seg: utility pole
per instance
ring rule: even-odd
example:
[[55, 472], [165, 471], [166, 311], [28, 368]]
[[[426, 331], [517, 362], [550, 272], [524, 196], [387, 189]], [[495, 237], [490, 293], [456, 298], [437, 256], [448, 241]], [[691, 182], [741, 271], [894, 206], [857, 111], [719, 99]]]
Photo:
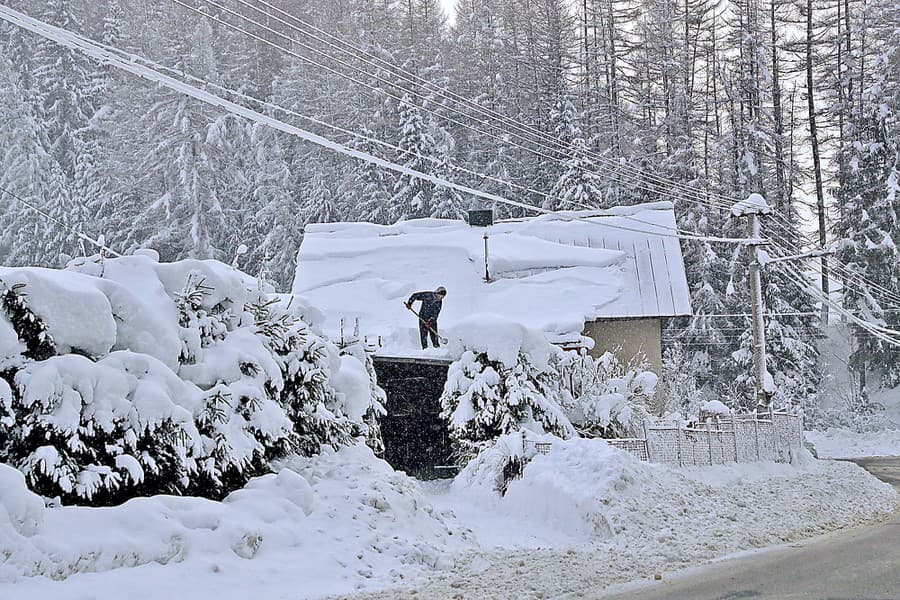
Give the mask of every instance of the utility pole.
[[759, 194], [753, 193], [745, 200], [735, 204], [730, 210], [733, 217], [748, 217], [748, 246], [751, 252], [751, 261], [749, 265], [749, 278], [752, 306], [751, 305], [755, 388], [758, 414], [768, 410], [771, 396], [774, 392], [774, 383], [767, 367], [765, 332], [763, 315], [764, 311], [760, 274], [761, 264], [759, 247], [769, 243], [761, 239], [761, 228], [759, 217], [771, 213], [771, 209], [764, 198]]

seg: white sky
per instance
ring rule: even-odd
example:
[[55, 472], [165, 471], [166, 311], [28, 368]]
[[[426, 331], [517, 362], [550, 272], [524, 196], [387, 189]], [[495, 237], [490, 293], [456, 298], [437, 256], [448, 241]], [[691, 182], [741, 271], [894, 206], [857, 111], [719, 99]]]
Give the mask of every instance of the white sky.
[[444, 11], [447, 15], [450, 23], [452, 24], [455, 20], [455, 12], [454, 8], [455, 6], [456, 0], [440, 0], [441, 5]]

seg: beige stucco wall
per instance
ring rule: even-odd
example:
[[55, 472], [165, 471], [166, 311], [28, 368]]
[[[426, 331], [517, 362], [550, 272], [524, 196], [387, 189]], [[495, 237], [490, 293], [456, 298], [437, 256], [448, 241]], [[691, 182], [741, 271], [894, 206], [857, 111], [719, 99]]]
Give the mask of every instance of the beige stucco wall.
[[593, 356], [599, 356], [608, 351], [614, 352], [625, 365], [638, 355], [647, 360], [652, 371], [657, 374], [661, 374], [662, 368], [661, 329], [661, 318], [638, 318], [636, 319], [621, 319], [590, 322], [586, 324], [585, 335], [595, 340], [595, 347], [589, 352]]

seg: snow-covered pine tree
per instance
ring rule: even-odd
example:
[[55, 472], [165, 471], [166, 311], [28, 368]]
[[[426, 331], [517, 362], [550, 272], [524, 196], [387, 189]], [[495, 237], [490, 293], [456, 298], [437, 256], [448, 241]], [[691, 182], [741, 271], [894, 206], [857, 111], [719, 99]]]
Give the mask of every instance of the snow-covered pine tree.
[[582, 210], [586, 208], [604, 208], [604, 193], [602, 180], [599, 174], [594, 171], [596, 167], [588, 155], [589, 151], [588, 145], [583, 138], [577, 137], [570, 143], [566, 159], [563, 166], [563, 170], [550, 192], [551, 198], [545, 199], [543, 204], [544, 208], [554, 208], [568, 210]]
[[[400, 108], [400, 138], [397, 145], [401, 151], [396, 158], [397, 162], [410, 169], [425, 173], [432, 173], [434, 169], [434, 159], [436, 151], [434, 138], [419, 109], [409, 95], [404, 95]], [[432, 215], [435, 186], [431, 182], [401, 174], [396, 181], [390, 204], [394, 207], [393, 212], [401, 219], [411, 217], [427, 217]]]
[[[52, 144], [48, 135], [48, 121], [43, 114], [44, 107], [38, 92], [34, 87], [33, 63], [34, 57], [17, 52], [0, 41], [0, 155], [0, 186], [65, 223], [76, 227], [79, 213], [71, 204], [66, 176], [49, 149]], [[78, 249], [78, 245], [70, 233], [53, 222], [48, 224], [46, 219], [24, 203], [6, 194], [0, 194], [0, 254], [5, 264], [56, 264], [60, 253], [74, 254]], [[17, 35], [10, 35], [8, 44], [21, 39]], [[17, 57], [22, 63], [12, 62]]]
[[[360, 161], [354, 171], [354, 184], [356, 199], [356, 204], [352, 212], [362, 220], [382, 224], [392, 224], [400, 217], [395, 212], [391, 203], [392, 191], [395, 184], [392, 174], [386, 170], [374, 164]], [[376, 144], [366, 141], [361, 141], [357, 145], [362, 151], [376, 155], [380, 155], [379, 148]], [[376, 139], [374, 131], [364, 128], [362, 133], [366, 138]]]
[[306, 456], [317, 455], [323, 446], [330, 446], [336, 449], [351, 442], [358, 425], [338, 412], [334, 404], [334, 391], [329, 382], [331, 372], [327, 342], [314, 333], [305, 321], [287, 310], [274, 300], [261, 299], [247, 307], [253, 315], [258, 332], [264, 337], [282, 374], [282, 385], [280, 389], [271, 391], [278, 394], [279, 402], [293, 423], [292, 445], [294, 450]]
[[[866, 92], [866, 104], [854, 111], [852, 141], [845, 146], [843, 159], [852, 175], [852, 184], [840, 189], [842, 209], [836, 232], [840, 240], [837, 259], [846, 265], [850, 274], [844, 285], [844, 305], [864, 319], [881, 326], [900, 329], [900, 312], [895, 299], [900, 296], [900, 275], [896, 266], [900, 263], [900, 251], [897, 246], [900, 241], [900, 138], [897, 134], [897, 114], [900, 109], [900, 85], [888, 73], [896, 73], [900, 52], [895, 47], [880, 63], [883, 73], [881, 80]], [[856, 343], [851, 358], [851, 365], [857, 378], [860, 395], [865, 398], [872, 375], [881, 376], [881, 382], [892, 387], [900, 383], [900, 353], [896, 347], [884, 343], [858, 328], [855, 332]]]
[[180, 358], [179, 376], [197, 385], [202, 391], [198, 406], [194, 410], [203, 450], [197, 458], [197, 468], [188, 488], [191, 493], [217, 499], [244, 485], [250, 478], [267, 472], [270, 459], [282, 456], [297, 446], [292, 422], [282, 402], [281, 393], [284, 383], [280, 370], [273, 361], [272, 349], [243, 325], [244, 307], [233, 306], [228, 298], [211, 307], [208, 297], [212, 291], [199, 274], [193, 273], [187, 278], [184, 290], [174, 299], [179, 312], [183, 346]]
[[[437, 185], [434, 190], [432, 199], [433, 207], [431, 216], [438, 218], [457, 219], [462, 219], [465, 214], [466, 201], [459, 191], [445, 186]], [[453, 173], [452, 156], [455, 146], [455, 142], [450, 134], [442, 128], [438, 128], [440, 142], [437, 151], [440, 157], [440, 161], [433, 169], [435, 175], [450, 181], [454, 181]]]
[[285, 289], [290, 286], [296, 267], [297, 251], [302, 240], [303, 222], [293, 192], [290, 167], [284, 150], [285, 140], [270, 128], [256, 124], [236, 122], [231, 125], [241, 129], [241, 135], [229, 136], [230, 154], [235, 157], [236, 166], [234, 176], [228, 187], [232, 190], [227, 199], [236, 224], [230, 246], [234, 248], [247, 241], [248, 253], [241, 259], [239, 267], [245, 272], [259, 275], [278, 289]]
[[489, 358], [487, 353], [465, 350], [459, 359], [452, 364], [441, 398], [442, 418], [448, 421], [455, 452], [461, 461], [467, 461], [502, 435], [522, 429], [554, 434], [567, 439], [576, 433], [560, 407], [561, 395], [559, 375], [551, 366], [540, 368], [525, 354], [519, 351], [515, 363], [509, 364]]

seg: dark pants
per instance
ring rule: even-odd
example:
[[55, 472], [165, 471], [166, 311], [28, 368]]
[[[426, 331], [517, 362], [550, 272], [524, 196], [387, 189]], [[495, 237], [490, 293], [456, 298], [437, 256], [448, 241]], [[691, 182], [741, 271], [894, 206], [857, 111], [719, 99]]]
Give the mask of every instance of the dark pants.
[[433, 347], [439, 347], [439, 340], [437, 331], [437, 323], [436, 319], [426, 320], [419, 319], [419, 326], [420, 339], [423, 350], [427, 348], [428, 337], [430, 336]]

